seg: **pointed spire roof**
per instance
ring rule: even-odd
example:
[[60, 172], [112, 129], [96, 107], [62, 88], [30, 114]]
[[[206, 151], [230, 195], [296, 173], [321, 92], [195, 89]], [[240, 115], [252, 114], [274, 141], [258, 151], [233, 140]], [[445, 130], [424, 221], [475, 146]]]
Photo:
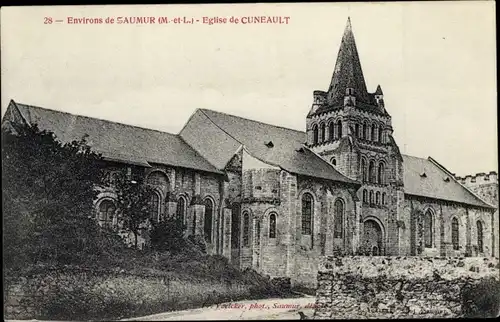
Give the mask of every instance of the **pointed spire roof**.
[[359, 58], [352, 29], [351, 22], [349, 17], [344, 31], [333, 74], [330, 86], [328, 91], [330, 95], [328, 96], [331, 104], [337, 101], [343, 101], [343, 98], [346, 92], [346, 88], [354, 88], [354, 92], [357, 99], [368, 103], [370, 101]]
[[380, 85], [378, 85], [376, 90], [375, 93], [377, 95], [383, 95], [383, 92]]

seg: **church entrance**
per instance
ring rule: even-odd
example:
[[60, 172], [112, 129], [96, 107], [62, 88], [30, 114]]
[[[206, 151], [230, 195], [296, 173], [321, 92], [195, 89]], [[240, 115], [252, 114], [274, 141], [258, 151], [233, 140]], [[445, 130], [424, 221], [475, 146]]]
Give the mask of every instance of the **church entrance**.
[[379, 223], [373, 219], [369, 219], [364, 222], [364, 232], [363, 245], [371, 257], [372, 256], [380, 256], [384, 255], [383, 234], [382, 229]]

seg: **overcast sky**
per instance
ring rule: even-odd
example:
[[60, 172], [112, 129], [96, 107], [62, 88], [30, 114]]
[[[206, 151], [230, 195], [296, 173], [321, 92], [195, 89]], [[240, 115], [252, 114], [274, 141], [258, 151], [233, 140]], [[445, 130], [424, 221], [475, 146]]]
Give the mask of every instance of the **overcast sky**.
[[[23, 103], [130, 124], [178, 133], [196, 108], [207, 108], [299, 130], [305, 130], [305, 118], [311, 106], [313, 90], [327, 90], [347, 18], [351, 17], [352, 26], [368, 90], [373, 92], [379, 83], [384, 91], [386, 108], [392, 117], [395, 138], [402, 153], [423, 157], [431, 156], [458, 175], [497, 170], [497, 126], [495, 4], [491, 1], [457, 2], [277, 4], [161, 6], [28, 7], [23, 8], [3, 7], [1, 17], [1, 110], [3, 115], [10, 99]], [[207, 17], [252, 16], [257, 15], [290, 16], [289, 24], [159, 25], [94, 25], [44, 24], [44, 16], [56, 19], [130, 16]]]

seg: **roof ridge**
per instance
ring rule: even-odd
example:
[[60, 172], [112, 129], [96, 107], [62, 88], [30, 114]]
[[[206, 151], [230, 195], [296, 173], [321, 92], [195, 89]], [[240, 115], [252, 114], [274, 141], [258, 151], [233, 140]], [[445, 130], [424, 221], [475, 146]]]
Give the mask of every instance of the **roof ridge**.
[[164, 134], [180, 137], [178, 133], [177, 134], [164, 131], [156, 129], [149, 128], [141, 126], [124, 123], [95, 117], [78, 114], [57, 110], [47, 108], [34, 105], [26, 104], [18, 102], [15, 102], [12, 100], [16, 105], [17, 106], [21, 105], [30, 108], [35, 108], [48, 111], [75, 116], [84, 118], [89, 119], [97, 120], [106, 122], [135, 128], [158, 132]]
[[211, 122], [218, 128], [241, 145], [243, 145], [243, 143], [241, 142], [229, 133], [223, 128], [216, 123], [215, 121], [210, 118], [210, 116], [205, 113], [206, 109], [200, 109], [200, 110], [208, 119]]
[[216, 113], [230, 116], [257, 123], [265, 125], [283, 129], [297, 132], [305, 135], [307, 133], [306, 132], [294, 129], [268, 123], [256, 120], [251, 119], [236, 115], [218, 111], [216, 111], [211, 109], [201, 108], [198, 110], [204, 111], [208, 111]]

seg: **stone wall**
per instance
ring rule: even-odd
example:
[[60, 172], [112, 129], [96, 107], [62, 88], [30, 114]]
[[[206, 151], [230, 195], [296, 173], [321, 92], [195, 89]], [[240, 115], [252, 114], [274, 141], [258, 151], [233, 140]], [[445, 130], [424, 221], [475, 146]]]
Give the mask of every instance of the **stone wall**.
[[489, 277], [499, 278], [499, 264], [498, 259], [490, 258], [452, 258], [416, 257], [336, 257], [328, 256], [321, 258], [318, 273], [318, 285], [316, 299], [315, 319], [332, 319], [401, 318], [443, 318], [460, 317], [462, 313], [462, 307], [460, 293], [464, 285], [478, 282], [482, 279]]
[[[434, 199], [411, 196], [406, 195], [402, 207], [402, 212], [400, 215], [400, 219], [404, 224], [401, 230], [402, 235], [406, 237], [401, 242], [401, 255], [442, 256], [465, 256], [490, 257], [494, 256], [493, 251], [493, 237], [494, 233], [492, 225], [492, 213], [478, 208], [467, 207], [454, 203], [442, 201]], [[412, 214], [412, 212], [422, 215], [428, 211], [432, 214], [433, 222], [432, 247], [426, 248], [418, 249], [419, 244], [416, 236], [417, 232], [417, 216]], [[459, 246], [458, 250], [453, 250], [452, 239], [452, 222], [453, 218], [457, 218], [459, 225], [458, 237]], [[478, 244], [477, 221], [481, 221], [483, 229], [483, 252], [479, 251]]]
[[[291, 221], [289, 228], [292, 239], [292, 246], [293, 258], [288, 259], [292, 268], [288, 273], [293, 286], [301, 286], [315, 289], [318, 260], [322, 255], [332, 255], [337, 251], [344, 253], [353, 253], [355, 249], [353, 243], [356, 238], [357, 225], [356, 206], [352, 196], [346, 188], [339, 186], [331, 186], [300, 176], [297, 181], [297, 194], [292, 201], [295, 205], [294, 211], [290, 213]], [[302, 197], [305, 192], [312, 195], [314, 202], [312, 224], [312, 236], [302, 234]], [[334, 227], [335, 201], [340, 200], [344, 203], [343, 238], [334, 238]]]

